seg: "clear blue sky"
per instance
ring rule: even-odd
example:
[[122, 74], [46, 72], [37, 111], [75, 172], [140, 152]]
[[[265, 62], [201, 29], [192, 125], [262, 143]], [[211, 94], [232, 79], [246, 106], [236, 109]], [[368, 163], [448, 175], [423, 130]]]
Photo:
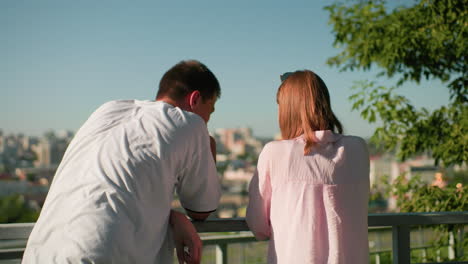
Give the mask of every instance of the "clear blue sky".
[[[333, 38], [327, 12], [322, 9], [330, 1], [232, 1], [224, 4], [219, 1], [175, 1], [163, 4], [153, 1], [37, 1], [6, 0], [0, 2], [0, 129], [7, 133], [23, 132], [27, 135], [39, 135], [50, 129], [58, 130], [65, 129], [76, 131], [92, 112], [104, 102], [116, 99], [154, 99], [160, 78], [167, 69], [183, 59], [197, 59], [206, 64], [217, 76], [222, 86], [222, 94], [209, 125], [210, 131], [222, 127], [251, 127], [257, 136], [272, 136], [278, 132], [275, 96], [281, 73], [299, 69], [310, 69], [322, 76], [330, 90], [334, 110], [344, 125], [346, 133], [369, 137], [374, 129], [359, 117], [359, 113], [351, 111], [351, 105], [347, 100], [353, 80], [374, 79], [376, 72], [341, 72], [326, 65], [326, 59], [338, 53], [339, 49], [332, 48]], [[401, 87], [401, 93], [407, 96], [417, 105], [432, 109], [448, 102], [448, 91], [439, 82], [425, 82], [421, 85], [411, 84]], [[378, 80], [381, 84], [391, 83], [385, 80]]]

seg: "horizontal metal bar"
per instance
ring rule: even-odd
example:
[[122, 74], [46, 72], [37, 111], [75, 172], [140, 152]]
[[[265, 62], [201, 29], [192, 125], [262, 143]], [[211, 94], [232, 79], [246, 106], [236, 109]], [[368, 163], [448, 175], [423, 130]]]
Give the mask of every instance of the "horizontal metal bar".
[[[445, 212], [423, 213], [396, 213], [374, 214], [369, 214], [368, 219], [368, 226], [371, 227], [396, 226], [401, 225], [419, 225], [442, 224], [468, 224], [468, 211], [462, 212]], [[249, 229], [244, 218], [230, 218], [224, 219], [209, 219], [203, 222], [198, 221], [194, 221], [194, 224], [198, 232], [230, 232], [249, 231]], [[21, 223], [17, 224], [0, 224], [0, 240], [7, 239], [27, 239], [29, 236], [34, 225], [34, 223]]]
[[373, 214], [369, 214], [368, 219], [368, 226], [386, 226], [409, 225], [422, 225], [445, 224], [468, 224], [468, 211], [464, 211], [462, 212], [441, 212], [419, 213], [393, 213]]
[[369, 251], [369, 255], [374, 255], [378, 254], [389, 253], [391, 254], [392, 250], [393, 249], [382, 249], [384, 250], [373, 251]]
[[[368, 226], [371, 227], [397, 226], [402, 225], [422, 225], [445, 224], [468, 224], [468, 211], [464, 211], [462, 212], [442, 212], [420, 213], [396, 213], [374, 214], [369, 214], [368, 219]], [[249, 231], [249, 229], [244, 218], [228, 218], [224, 219], [209, 219], [203, 222], [195, 221], [194, 224], [198, 232], [226, 232]]]
[[12, 249], [1, 249], [0, 252], [0, 260], [4, 260], [21, 259], [22, 257], [24, 252], [24, 248], [14, 248]]
[[206, 232], [231, 232], [250, 231], [244, 218], [220, 218], [218, 219], [210, 219], [203, 221], [194, 221], [193, 223], [197, 231], [201, 233]]
[[15, 239], [23, 239], [27, 240], [31, 232], [34, 225], [34, 223], [14, 223], [12, 224], [0, 224], [0, 240]]
[[[392, 248], [389, 248], [385, 249], [377, 250], [373, 251], [369, 251], [369, 254], [372, 255], [384, 253], [390, 253], [392, 252]], [[430, 249], [435, 248], [435, 246], [431, 246], [427, 245], [429, 246], [419, 246], [415, 247], [411, 246], [411, 250], [419, 250]], [[444, 244], [439, 246], [445, 247], [449, 246], [447, 245], [449, 244]]]
[[[262, 241], [257, 241], [253, 235], [228, 235], [224, 236], [218, 236], [202, 237], [203, 245], [208, 246], [220, 244], [247, 243], [252, 242], [260, 242]], [[13, 249], [0, 249], [0, 260], [11, 259], [21, 259], [24, 252], [24, 248], [15, 248]], [[391, 254], [392, 250], [391, 248], [375, 251], [370, 251], [369, 254], [370, 256], [378, 254], [387, 253]], [[430, 246], [425, 246], [423, 247], [411, 247], [411, 250], [416, 250], [427, 249], [434, 248]], [[468, 262], [460, 262], [454, 261], [456, 262], [443, 262], [449, 264], [457, 263], [464, 264], [468, 264]], [[436, 264], [434, 263], [418, 263], [421, 264]], [[439, 262], [438, 264], [444, 264]]]
[[202, 237], [201, 240], [203, 241], [203, 245], [205, 246], [209, 245], [226, 244], [241, 243], [258, 242], [255, 237], [251, 234], [238, 234], [234, 235], [216, 236], [212, 236]]

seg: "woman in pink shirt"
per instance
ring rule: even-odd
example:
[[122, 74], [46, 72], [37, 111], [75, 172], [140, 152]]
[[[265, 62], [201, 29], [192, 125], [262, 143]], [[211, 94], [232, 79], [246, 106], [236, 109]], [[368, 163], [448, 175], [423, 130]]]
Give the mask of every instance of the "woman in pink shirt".
[[331, 108], [329, 95], [326, 85], [320, 77], [311, 71], [305, 70], [283, 75], [281, 84], [277, 93], [277, 102], [279, 106], [279, 123], [283, 140], [270, 142], [263, 149], [258, 160], [257, 171], [251, 181], [249, 188], [250, 201], [247, 210], [246, 222], [258, 240], [269, 239], [268, 263], [310, 263], [325, 264], [344, 263], [359, 264], [368, 263], [367, 210], [369, 190], [369, 158], [365, 141], [359, 137], [342, 135], [342, 127]]

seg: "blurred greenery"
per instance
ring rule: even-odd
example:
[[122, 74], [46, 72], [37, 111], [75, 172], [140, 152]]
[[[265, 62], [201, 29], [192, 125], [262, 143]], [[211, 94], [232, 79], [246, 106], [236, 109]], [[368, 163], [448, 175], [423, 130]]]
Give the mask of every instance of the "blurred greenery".
[[[425, 152], [433, 157], [436, 164], [442, 164], [441, 168], [450, 181], [444, 189], [423, 183], [419, 177], [408, 178], [401, 174], [392, 184], [387, 177], [383, 179], [380, 189], [374, 189], [370, 196], [369, 209], [378, 211], [382, 201], [389, 197], [395, 198], [400, 212], [426, 212], [467, 211], [468, 195], [466, 171], [454, 171], [453, 165], [465, 166], [468, 158], [468, 80], [466, 58], [468, 51], [468, 10], [468, 0], [416, 0], [391, 9], [386, 0], [369, 0], [367, 1], [338, 1], [326, 7], [330, 14], [329, 23], [333, 26], [334, 44], [342, 50], [339, 54], [328, 59], [327, 63], [344, 71], [362, 70], [367, 71], [374, 67], [380, 71], [376, 77], [386, 77], [390, 80], [396, 80], [393, 87], [379, 86], [378, 81], [359, 81], [352, 87], [355, 91], [349, 98], [353, 104], [352, 109], [360, 111], [362, 117], [370, 123], [379, 124], [372, 137], [370, 151], [377, 153], [395, 151], [400, 161]], [[431, 111], [425, 108], [417, 108], [404, 96], [398, 94], [398, 88], [404, 83], [414, 83], [419, 84], [422, 79], [440, 81], [447, 89], [450, 96], [449, 103]], [[435, 252], [446, 245], [450, 234], [455, 235], [455, 244], [460, 243], [456, 234], [464, 227], [455, 225], [435, 226], [434, 231], [437, 236], [432, 243], [435, 250], [428, 251], [427, 261], [437, 261]], [[466, 248], [468, 234], [465, 233], [462, 247]], [[444, 261], [446, 256], [441, 256]]]
[[[333, 26], [334, 44], [342, 50], [339, 54], [328, 59], [327, 63], [332, 66], [338, 66], [342, 71], [367, 70], [376, 66], [380, 71], [377, 76], [396, 77], [395, 87], [383, 87], [372, 81], [361, 81], [354, 84], [355, 93], [349, 97], [355, 110], [359, 110], [362, 117], [371, 123], [379, 121], [379, 125], [371, 139], [375, 143], [380, 145], [389, 151], [397, 148], [398, 159], [404, 160], [418, 153], [430, 152], [436, 163], [442, 162], [444, 166], [466, 163], [468, 156], [468, 80], [466, 58], [468, 51], [468, 32], [466, 26], [468, 22], [468, 0], [424, 0], [414, 1], [412, 5], [398, 7], [390, 9], [384, 0], [337, 2], [325, 8], [330, 14], [329, 23]], [[409, 82], [419, 83], [421, 79], [438, 80], [445, 84], [450, 96], [450, 103], [432, 111], [425, 108], [418, 109], [404, 96], [397, 94], [399, 85]]]
[[254, 165], [256, 165], [258, 161], [258, 155], [256, 153], [250, 152], [246, 152], [243, 154], [238, 154], [236, 158], [240, 160], [246, 161]]
[[39, 210], [34, 209], [30, 207], [22, 195], [16, 194], [14, 195], [6, 196], [0, 198], [0, 223], [15, 223], [36, 222], [39, 215]]
[[448, 170], [447, 171], [446, 176], [447, 174], [447, 179], [451, 182], [456, 183], [460, 183], [464, 185], [468, 185], [468, 170], [460, 170], [456, 171], [452, 169]]
[[368, 208], [368, 212], [371, 213], [379, 213], [386, 212], [387, 210], [388, 205], [387, 198], [382, 192], [374, 189], [371, 190], [371, 191]]
[[[381, 195], [395, 198], [397, 207], [400, 212], [440, 212], [463, 211], [468, 211], [468, 186], [458, 182], [451, 182], [444, 188], [429, 185], [421, 180], [418, 174], [410, 178], [403, 174], [392, 182], [386, 177], [381, 178]], [[468, 233], [463, 231], [465, 225], [437, 225], [432, 227], [434, 231], [434, 236], [431, 242], [432, 249], [428, 251], [426, 258], [427, 260], [436, 262], [439, 257], [443, 261], [448, 261], [449, 259], [447, 255], [438, 256], [437, 252], [443, 248], [447, 248], [450, 234], [454, 239], [454, 247], [456, 260], [468, 260], [468, 255], [455, 251], [460, 248], [468, 248]], [[458, 237], [459, 233], [463, 234], [463, 239]], [[419, 256], [414, 259], [420, 261]]]
[[468, 186], [463, 186], [461, 183], [458, 188], [455, 183], [450, 184], [443, 188], [435, 186], [428, 185], [421, 180], [419, 176], [414, 176], [409, 179], [404, 175], [400, 175], [389, 188], [390, 194], [396, 198], [397, 202], [397, 206], [401, 212], [438, 212], [461, 211], [468, 211]]

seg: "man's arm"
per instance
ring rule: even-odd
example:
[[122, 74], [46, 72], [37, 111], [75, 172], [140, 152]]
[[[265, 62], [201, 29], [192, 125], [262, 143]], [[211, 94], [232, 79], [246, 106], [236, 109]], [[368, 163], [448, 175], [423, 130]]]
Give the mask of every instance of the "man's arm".
[[213, 212], [198, 212], [192, 211], [188, 209], [185, 209], [186, 212], [188, 216], [192, 219], [196, 221], [203, 221]]
[[190, 264], [193, 263], [200, 263], [201, 259], [202, 246], [202, 242], [193, 224], [189, 221], [185, 215], [181, 213], [171, 209], [169, 221], [172, 231], [178, 260], [179, 264], [183, 264], [185, 262]]
[[213, 156], [215, 162], [216, 164], [216, 143], [215, 139], [211, 136], [210, 137], [210, 146], [211, 152]]
[[[186, 209], [187, 215], [192, 219], [198, 221], [203, 221], [213, 212], [197, 212]], [[215, 139], [211, 136], [210, 137], [210, 147], [213, 158], [215, 163], [216, 163], [216, 143]]]

